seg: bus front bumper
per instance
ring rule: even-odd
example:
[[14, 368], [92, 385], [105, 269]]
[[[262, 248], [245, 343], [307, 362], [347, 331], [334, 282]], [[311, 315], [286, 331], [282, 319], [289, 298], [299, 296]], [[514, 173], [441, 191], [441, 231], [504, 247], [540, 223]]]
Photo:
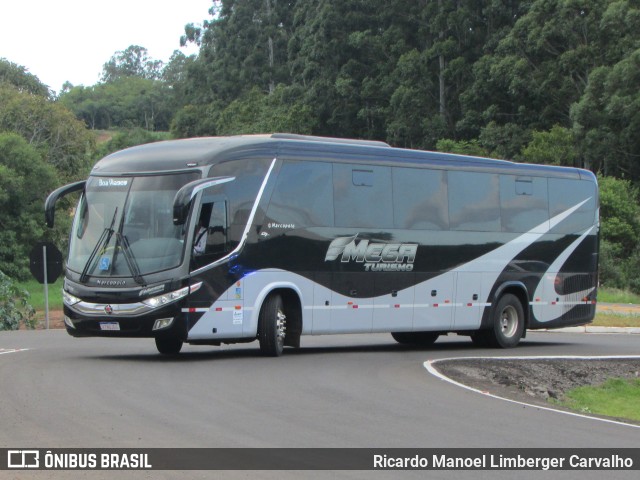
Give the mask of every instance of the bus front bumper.
[[64, 321], [67, 332], [74, 337], [88, 337], [92, 336], [107, 337], [119, 337], [148, 338], [160, 336], [174, 336], [185, 339], [187, 335], [187, 323], [186, 319], [177, 305], [168, 306], [143, 315], [134, 316], [124, 314], [113, 314], [112, 306], [107, 305], [102, 315], [88, 315], [77, 311], [65, 305], [64, 310]]

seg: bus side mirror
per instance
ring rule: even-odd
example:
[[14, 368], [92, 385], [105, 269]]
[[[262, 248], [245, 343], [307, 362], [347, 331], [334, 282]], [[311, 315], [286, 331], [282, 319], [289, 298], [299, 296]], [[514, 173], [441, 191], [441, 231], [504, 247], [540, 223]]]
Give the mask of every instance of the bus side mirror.
[[185, 185], [175, 194], [173, 205], [173, 221], [174, 225], [182, 225], [186, 222], [189, 212], [190, 203], [195, 195], [206, 188], [225, 183], [235, 180], [235, 177], [215, 177], [196, 180]]
[[71, 193], [78, 191], [83, 190], [87, 180], [83, 180], [63, 186], [53, 191], [47, 198], [45, 202], [45, 217], [46, 225], [50, 228], [54, 227], [55, 207], [57, 200]]

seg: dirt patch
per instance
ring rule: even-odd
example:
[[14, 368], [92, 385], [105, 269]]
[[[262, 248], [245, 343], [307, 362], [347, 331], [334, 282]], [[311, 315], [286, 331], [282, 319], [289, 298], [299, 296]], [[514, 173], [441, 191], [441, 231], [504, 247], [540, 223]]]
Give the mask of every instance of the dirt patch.
[[[439, 362], [433, 366], [448, 377], [462, 384], [502, 397], [537, 405], [552, 406], [553, 399], [562, 401], [566, 392], [577, 387], [589, 385], [600, 385], [610, 378], [623, 378], [628, 379], [640, 377], [640, 359], [599, 359], [593, 360], [571, 359], [533, 359], [529, 360], [513, 359], [465, 359]], [[622, 419], [627, 423], [640, 423]]]
[[[65, 328], [63, 310], [55, 310], [49, 312], [49, 329], [61, 329]], [[46, 325], [44, 312], [38, 312], [36, 315], [36, 329], [40, 330], [46, 328]]]

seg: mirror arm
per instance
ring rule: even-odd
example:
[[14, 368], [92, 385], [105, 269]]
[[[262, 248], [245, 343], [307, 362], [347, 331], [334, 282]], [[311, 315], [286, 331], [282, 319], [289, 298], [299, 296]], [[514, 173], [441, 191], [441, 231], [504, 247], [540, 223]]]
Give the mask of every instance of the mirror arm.
[[45, 202], [45, 219], [46, 225], [50, 228], [54, 227], [55, 209], [55, 205], [59, 199], [71, 193], [78, 191], [83, 190], [87, 180], [83, 180], [60, 187], [52, 192], [47, 198]]

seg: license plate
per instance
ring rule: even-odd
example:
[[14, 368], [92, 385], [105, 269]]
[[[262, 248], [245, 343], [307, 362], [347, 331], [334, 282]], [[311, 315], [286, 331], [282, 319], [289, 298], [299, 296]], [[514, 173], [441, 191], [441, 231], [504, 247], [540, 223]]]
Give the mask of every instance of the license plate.
[[105, 331], [118, 331], [120, 330], [120, 326], [118, 322], [100, 322], [100, 330]]

